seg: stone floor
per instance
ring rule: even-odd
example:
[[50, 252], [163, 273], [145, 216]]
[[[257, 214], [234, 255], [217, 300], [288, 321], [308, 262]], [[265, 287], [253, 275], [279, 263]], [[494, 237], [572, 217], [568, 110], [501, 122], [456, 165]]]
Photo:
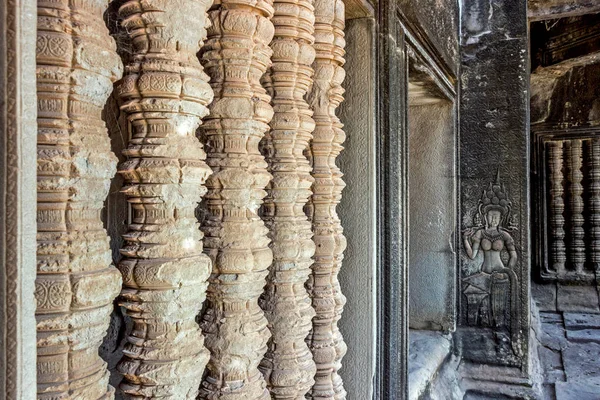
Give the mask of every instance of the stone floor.
[[543, 369], [544, 393], [544, 400], [600, 400], [600, 313], [552, 312], [540, 312], [541, 331], [538, 336], [541, 346], [539, 346], [539, 354]]
[[415, 330], [411, 329], [409, 333], [409, 358], [408, 362], [409, 370], [408, 376], [409, 382], [409, 400], [415, 400], [421, 398], [430, 383], [440, 367], [449, 354], [451, 345], [449, 336], [437, 331]]

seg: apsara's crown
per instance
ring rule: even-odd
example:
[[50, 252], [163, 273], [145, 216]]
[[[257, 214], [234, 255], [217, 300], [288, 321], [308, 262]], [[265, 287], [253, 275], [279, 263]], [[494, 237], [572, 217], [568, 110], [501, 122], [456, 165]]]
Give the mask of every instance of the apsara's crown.
[[495, 182], [489, 184], [488, 188], [484, 190], [480, 202], [480, 211], [483, 217], [491, 210], [497, 210], [501, 212], [503, 217], [507, 215], [511, 208], [511, 203], [508, 198], [508, 194], [504, 185], [500, 181], [500, 173], [498, 168]]

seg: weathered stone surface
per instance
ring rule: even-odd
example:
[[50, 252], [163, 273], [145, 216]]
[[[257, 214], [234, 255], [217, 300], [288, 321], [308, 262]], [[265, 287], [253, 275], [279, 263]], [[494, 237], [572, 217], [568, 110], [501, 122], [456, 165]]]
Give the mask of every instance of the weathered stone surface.
[[340, 0], [315, 0], [315, 43], [316, 57], [313, 64], [314, 74], [314, 82], [307, 98], [309, 104], [314, 112], [313, 116], [316, 126], [309, 153], [314, 181], [312, 188], [313, 193], [305, 209], [311, 221], [316, 248], [312, 273], [307, 285], [316, 314], [313, 320], [312, 330], [307, 340], [313, 354], [317, 369], [314, 385], [307, 397], [315, 399], [344, 399], [346, 395], [342, 380], [338, 372], [341, 367], [341, 360], [346, 352], [346, 346], [337, 325], [341, 315], [345, 301], [337, 276], [341, 267], [346, 242], [336, 208], [340, 201], [342, 189], [345, 185], [342, 179], [342, 173], [334, 162], [341, 151], [345, 135], [340, 121], [336, 114], [336, 109], [343, 99], [343, 89], [341, 85], [345, 76], [344, 65], [344, 3]]
[[129, 36], [133, 52], [128, 63], [125, 76], [120, 86], [121, 109], [127, 116], [130, 139], [123, 153], [128, 159], [120, 165], [119, 171], [125, 182], [122, 192], [126, 194], [131, 208], [129, 230], [124, 236], [125, 243], [121, 250], [123, 258], [119, 265], [125, 283], [120, 299], [134, 325], [128, 337], [118, 369], [124, 376], [120, 388], [128, 398], [155, 398], [192, 399], [196, 398], [208, 356], [201, 330], [195, 320], [204, 300], [211, 260], [203, 252], [202, 237], [194, 211], [206, 189], [203, 185], [211, 171], [204, 161], [205, 153], [195, 134], [213, 94], [196, 54], [206, 35], [207, 20], [206, 11], [212, 2], [189, 0], [149, 0], [142, 2], [130, 0], [123, 3], [119, 10], [123, 28]]
[[600, 312], [599, 301], [597, 289], [593, 286], [566, 285], [558, 284], [557, 303], [557, 307], [559, 311], [568, 312]]
[[558, 351], [565, 348], [567, 344], [566, 335], [561, 314], [555, 313], [540, 313], [541, 321], [541, 332], [538, 333], [538, 339], [542, 345], [556, 351]]
[[554, 284], [548, 284], [544, 285], [540, 284], [532, 283], [531, 290], [531, 294], [532, 298], [535, 302], [538, 308], [542, 312], [556, 312], [556, 306], [557, 286]]
[[458, 75], [459, 58], [458, 33], [460, 21], [459, 18], [459, 2], [452, 0], [398, 0], [398, 8], [407, 24], [414, 33], [422, 35], [420, 39], [433, 47], [436, 56], [443, 62], [439, 65], [457, 75]]
[[556, 400], [598, 400], [600, 391], [600, 387], [595, 385], [579, 383], [563, 382], [557, 382], [555, 386], [556, 390]]
[[570, 343], [568, 347], [562, 351], [563, 361], [568, 382], [580, 382], [597, 385], [600, 392], [600, 363], [597, 361], [600, 360], [600, 344], [594, 343], [587, 343], [583, 344], [575, 343]]
[[456, 355], [451, 355], [442, 365], [433, 378], [425, 392], [419, 400], [436, 400], [463, 399], [464, 394], [461, 388], [457, 370], [460, 359]]
[[37, 302], [36, 312], [38, 335], [37, 383], [38, 399], [77, 398], [96, 399], [112, 396], [114, 389], [108, 385], [109, 374], [105, 362], [98, 356], [98, 349], [106, 332], [114, 299], [120, 290], [121, 276], [112, 265], [109, 243], [100, 215], [115, 170], [116, 158], [111, 151], [106, 128], [101, 116], [103, 105], [113, 89], [112, 83], [121, 77], [122, 66], [102, 18], [108, 2], [104, 0], [82, 2], [39, 0], [38, 5], [37, 67], [38, 119], [37, 276], [35, 293]]
[[574, 330], [590, 328], [600, 329], [600, 314], [578, 313], [570, 313], [567, 312], [563, 313], [564, 321], [566, 328], [570, 330]]
[[311, 352], [305, 340], [312, 326], [311, 322], [315, 313], [304, 285], [310, 274], [315, 245], [312, 239], [311, 225], [302, 209], [311, 194], [310, 188], [314, 180], [310, 175], [311, 167], [305, 154], [316, 123], [311, 119], [312, 112], [303, 97], [311, 84], [313, 71], [311, 67], [315, 57], [314, 42], [314, 8], [310, 0], [287, 1], [275, 0], [273, 21], [274, 27], [274, 37], [270, 46], [272, 50], [272, 65], [264, 79], [264, 85], [271, 96], [274, 112], [269, 131], [261, 143], [262, 152], [268, 164], [268, 171], [274, 176], [267, 188], [267, 195], [260, 213], [269, 231], [270, 247], [273, 253], [273, 262], [270, 267], [265, 290], [261, 297], [260, 304], [265, 313], [272, 336], [268, 344], [268, 350], [260, 366], [272, 398], [277, 399], [302, 398], [313, 385], [316, 369]]
[[36, 71], [36, 35], [32, 33], [36, 23], [36, 0], [7, 0], [2, 3], [0, 18], [0, 89], [2, 96], [0, 111], [0, 128], [2, 139], [0, 149], [0, 224], [0, 264], [3, 272], [0, 281], [0, 371], [0, 391], [4, 400], [25, 400], [34, 399], [36, 395], [36, 326], [35, 314], [36, 242], [36, 132], [36, 82], [34, 78]]
[[[510, 345], [503, 344], [506, 334], [496, 328], [489, 331], [481, 330], [482, 340], [490, 341], [489, 345], [472, 347], [478, 354], [471, 354], [469, 336], [462, 336], [468, 341], [462, 347], [463, 357], [479, 363], [518, 365], [523, 373], [528, 372], [529, 336], [530, 332], [529, 307], [530, 256], [529, 251], [529, 147], [530, 139], [528, 129], [528, 47], [526, 5], [522, 0], [508, 0], [500, 2], [481, 0], [462, 0], [462, 35], [461, 39], [460, 160], [461, 229], [477, 226], [477, 222], [485, 225], [486, 221], [477, 221], [478, 204], [482, 197], [482, 192], [499, 172], [511, 201], [510, 210], [506, 215], [510, 223], [501, 227], [508, 231], [513, 241], [512, 247], [505, 241], [505, 249], [515, 248], [517, 259], [507, 262], [505, 273], [511, 284], [497, 275], [498, 291], [510, 290], [510, 316], [511, 320]], [[460, 274], [464, 278], [478, 271], [481, 261], [468, 259], [467, 252], [461, 251]], [[464, 291], [461, 314], [462, 325], [466, 322], [467, 314]], [[477, 297], [476, 291], [471, 290], [470, 296]], [[486, 348], [495, 350], [486, 354]], [[507, 251], [503, 251], [506, 260]]]
[[410, 330], [409, 337], [409, 399], [419, 399], [427, 389], [434, 376], [450, 352], [450, 338], [440, 332], [420, 330]]
[[567, 330], [566, 333], [568, 340], [575, 342], [595, 342], [600, 343], [600, 329], [584, 329], [580, 330], [573, 331]]
[[376, 334], [373, 328], [377, 317], [374, 312], [376, 299], [374, 294], [377, 289], [377, 247], [376, 208], [377, 184], [375, 174], [377, 163], [375, 152], [377, 114], [376, 85], [377, 74], [375, 62], [376, 24], [373, 18], [348, 19], [348, 5], [346, 2], [346, 62], [345, 99], [338, 108], [340, 120], [344, 121], [344, 129], [347, 134], [345, 149], [336, 160], [344, 175], [344, 179], [347, 184], [338, 209], [340, 218], [344, 223], [344, 233], [347, 239], [344, 263], [339, 275], [340, 284], [345, 290], [347, 301], [343, 317], [338, 323], [345, 341], [351, 349], [344, 358], [344, 367], [340, 371], [346, 391], [356, 399], [371, 399], [374, 388]]
[[528, 0], [528, 16], [530, 20], [545, 20], [570, 17], [580, 15], [596, 13], [600, 12], [600, 5], [594, 0]]
[[207, 253], [214, 263], [208, 291], [206, 309], [201, 323], [211, 355], [199, 396], [205, 399], [269, 399], [265, 380], [258, 367], [267, 349], [267, 342], [270, 336], [265, 316], [258, 303], [272, 259], [267, 229], [257, 213], [266, 194], [265, 189], [271, 178], [265, 161], [259, 150], [259, 144], [273, 115], [270, 98], [259, 81], [271, 63], [272, 50], [268, 47], [275, 32], [271, 20], [274, 10], [271, 1], [224, 0], [214, 4], [209, 13], [211, 23], [206, 44], [200, 54], [216, 96], [210, 107], [210, 114], [205, 120], [201, 133], [207, 144], [207, 162], [214, 172], [207, 182], [209, 191], [206, 197], [207, 215], [201, 226], [206, 235], [205, 244]]
[[588, 55], [572, 59], [544, 68], [537, 68], [531, 75], [531, 124], [550, 122], [554, 124], [568, 124], [572, 126], [591, 125], [597, 125], [600, 121], [600, 86], [598, 82], [600, 71], [600, 53], [593, 53]]
[[544, 371], [544, 383], [554, 383], [558, 381], [564, 381], [565, 377], [564, 368], [562, 362], [561, 352], [552, 349], [547, 347], [541, 346], [538, 350], [542, 367]]
[[439, 100], [435, 103], [408, 107], [409, 133], [409, 210], [411, 218], [409, 231], [410, 237], [408, 275], [410, 286], [413, 290], [409, 290], [409, 328], [414, 329], [452, 331], [456, 323], [456, 255], [452, 238], [456, 228], [455, 158], [455, 147], [453, 103]]

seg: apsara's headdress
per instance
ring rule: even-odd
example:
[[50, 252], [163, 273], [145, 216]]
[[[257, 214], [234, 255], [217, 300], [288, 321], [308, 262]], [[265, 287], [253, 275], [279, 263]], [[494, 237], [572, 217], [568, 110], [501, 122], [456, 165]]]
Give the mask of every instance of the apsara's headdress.
[[488, 188], [483, 191], [482, 196], [479, 202], [479, 214], [481, 221], [485, 221], [485, 217], [489, 211], [494, 210], [500, 211], [502, 216], [501, 225], [508, 228], [510, 224], [509, 222], [512, 205], [505, 187], [500, 181], [500, 172], [498, 168], [495, 182], [489, 184]]

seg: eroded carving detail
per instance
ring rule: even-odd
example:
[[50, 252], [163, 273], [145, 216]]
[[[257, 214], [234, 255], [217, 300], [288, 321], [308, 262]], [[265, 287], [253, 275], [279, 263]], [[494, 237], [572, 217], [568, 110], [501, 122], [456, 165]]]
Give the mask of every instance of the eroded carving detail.
[[304, 97], [311, 83], [313, 71], [311, 67], [315, 57], [314, 42], [314, 9], [310, 0], [275, 0], [273, 21], [275, 29], [274, 39], [271, 44], [273, 64], [266, 76], [265, 85], [272, 98], [274, 115], [270, 125], [271, 129], [262, 141], [261, 146], [273, 178], [267, 189], [267, 196], [261, 213], [269, 232], [274, 261], [270, 268], [266, 287], [260, 302], [267, 318], [272, 336], [268, 344], [268, 350], [260, 366], [273, 399], [302, 399], [314, 383], [316, 369], [312, 354], [305, 341], [312, 326], [312, 319], [315, 313], [304, 285], [308, 278], [315, 248], [311, 227], [303, 208], [311, 194], [310, 188], [313, 181], [310, 164], [304, 153], [308, 146], [315, 124], [311, 117], [312, 113]]
[[582, 140], [571, 140], [566, 142], [567, 154], [566, 166], [568, 171], [569, 193], [570, 228], [569, 226], [570, 239], [568, 252], [571, 265], [578, 272], [583, 272], [585, 260], [585, 245], [584, 240], [585, 232], [583, 228], [584, 223], [583, 210], [584, 203], [582, 198], [583, 190], [582, 182], [583, 176], [581, 169], [582, 165]]
[[563, 196], [564, 195], [563, 180], [564, 178], [562, 170], [563, 166], [563, 141], [552, 141], [548, 143], [549, 160], [550, 200], [550, 211], [551, 245], [551, 263], [553, 271], [559, 273], [564, 273], [566, 260], [565, 233], [564, 227], [565, 223], [564, 213], [565, 207]]
[[316, 248], [312, 270], [307, 286], [316, 312], [311, 333], [307, 340], [313, 354], [317, 369], [315, 384], [307, 397], [322, 399], [344, 399], [346, 395], [341, 377], [338, 373], [346, 347], [337, 325], [345, 303], [345, 298], [341, 292], [337, 276], [341, 266], [346, 242], [336, 208], [340, 201], [344, 184], [341, 172], [334, 162], [342, 149], [342, 144], [345, 138], [343, 127], [335, 112], [343, 97], [342, 83], [345, 75], [343, 67], [344, 61], [344, 3], [340, 0], [315, 0], [315, 42], [316, 58], [313, 64], [314, 74], [314, 82], [307, 98], [314, 113], [313, 117], [316, 125], [309, 151], [309, 156], [312, 166], [312, 175], [315, 181], [312, 187], [313, 194], [305, 210], [311, 220]]
[[466, 229], [463, 234], [463, 244], [468, 258], [475, 260], [479, 252], [483, 252], [483, 260], [477, 271], [463, 278], [462, 292], [466, 302], [466, 325], [492, 328], [497, 354], [506, 359], [512, 354], [516, 357], [521, 357], [520, 334], [519, 282], [515, 270], [518, 260], [517, 250], [510, 232], [516, 229], [511, 225], [511, 202], [498, 174], [494, 183], [490, 183], [487, 189], [483, 191], [478, 207], [473, 227]]
[[206, 233], [205, 247], [213, 262], [213, 269], [207, 294], [207, 306], [201, 322], [211, 356], [199, 396], [205, 399], [268, 399], [269, 395], [264, 378], [258, 367], [267, 349], [267, 342], [270, 336], [265, 316], [258, 303], [272, 259], [267, 229], [258, 215], [258, 210], [266, 194], [264, 190], [271, 178], [265, 161], [259, 150], [259, 142], [269, 128], [268, 124], [273, 115], [270, 98], [259, 81], [270, 64], [272, 51], [269, 47], [274, 31], [271, 19], [273, 13], [272, 0], [223, 0], [216, 3], [209, 12], [212, 25], [208, 32], [208, 39], [200, 54], [216, 96], [200, 133], [206, 138], [208, 156], [207, 161], [214, 173], [207, 182], [206, 208], [208, 212], [201, 229]]
[[591, 238], [590, 247], [592, 266], [596, 273], [600, 272], [600, 138], [592, 138], [590, 145], [591, 153], [589, 159], [590, 194], [589, 203], [589, 207], [590, 215], [589, 219], [590, 225], [590, 234]]
[[98, 356], [98, 349], [107, 330], [114, 300], [121, 287], [121, 275], [111, 264], [109, 240], [103, 227], [100, 214], [118, 161], [111, 151], [106, 127], [101, 118], [102, 108], [113, 88], [113, 82], [122, 76], [122, 65], [102, 18], [108, 2], [104, 0], [73, 1], [65, 0], [38, 0], [37, 70], [38, 118], [38, 152], [37, 275], [35, 293], [37, 304], [37, 383], [38, 399], [102, 399], [112, 397], [114, 389], [108, 385], [109, 376], [105, 362]]
[[211, 265], [209, 257], [203, 254], [202, 237], [194, 211], [206, 189], [204, 184], [211, 171], [204, 161], [206, 157], [202, 145], [196, 137], [196, 130], [207, 112], [213, 94], [196, 54], [205, 38], [208, 22], [206, 12], [212, 1], [128, 0], [120, 7], [119, 12], [132, 43], [133, 54], [118, 92], [122, 101], [121, 110], [127, 114], [130, 139], [124, 154], [128, 159], [118, 168], [125, 181], [124, 190], [131, 208], [131, 219], [121, 252], [124, 257], [119, 266], [125, 283], [121, 296], [122, 304], [135, 324], [117, 369], [125, 376], [120, 388], [130, 398], [196, 399], [204, 369], [209, 357], [201, 330], [195, 319], [204, 301]]

